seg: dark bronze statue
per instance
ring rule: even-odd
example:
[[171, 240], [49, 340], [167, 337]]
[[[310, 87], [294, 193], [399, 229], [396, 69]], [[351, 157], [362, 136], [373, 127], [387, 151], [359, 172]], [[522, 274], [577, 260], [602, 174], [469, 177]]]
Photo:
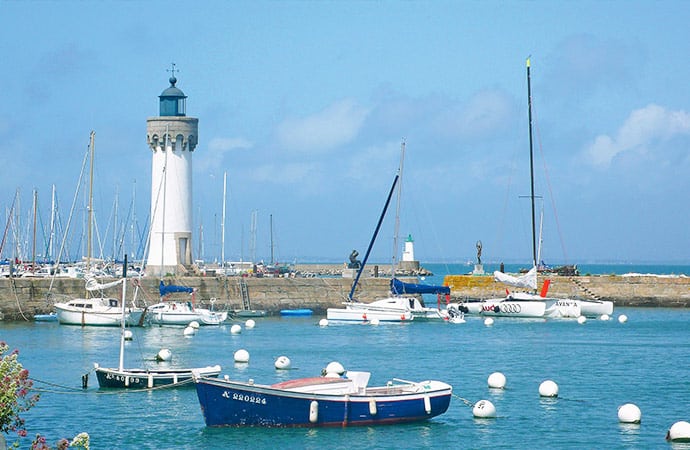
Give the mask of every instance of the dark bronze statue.
[[357, 260], [357, 256], [360, 254], [355, 250], [353, 250], [349, 257], [350, 263], [348, 264], [348, 268], [355, 269], [359, 269], [361, 266], [361, 261]]

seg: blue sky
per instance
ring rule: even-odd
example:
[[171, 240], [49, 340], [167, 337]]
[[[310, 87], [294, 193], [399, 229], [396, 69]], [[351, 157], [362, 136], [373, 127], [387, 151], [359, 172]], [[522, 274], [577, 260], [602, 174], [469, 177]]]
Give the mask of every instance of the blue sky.
[[[688, 195], [690, 191], [690, 32], [687, 26], [690, 3], [683, 1], [216, 1], [28, 2], [0, 1], [0, 49], [3, 63], [0, 75], [0, 153], [4, 154], [0, 202], [5, 220], [19, 189], [20, 224], [10, 227], [3, 256], [11, 255], [12, 236], [18, 236], [25, 253], [30, 246], [33, 189], [38, 191], [40, 220], [45, 229], [49, 223], [51, 187], [55, 183], [61, 220], [66, 225], [91, 131], [96, 130], [95, 215], [105, 257], [113, 253], [114, 205], [118, 198], [118, 228], [135, 226], [126, 217], [133, 208], [139, 229], [144, 229], [149, 210], [151, 153], [146, 144], [146, 117], [158, 115], [158, 96], [167, 86], [171, 61], [179, 68], [177, 86], [187, 94], [187, 115], [199, 118], [200, 142], [194, 155], [195, 257], [219, 258], [223, 173], [228, 177], [225, 259], [251, 259], [251, 211], [256, 211], [255, 258], [270, 258], [269, 216], [273, 216], [274, 255], [278, 261], [346, 261], [351, 250], [365, 251], [398, 166], [401, 141], [407, 142], [400, 217], [400, 236], [413, 235], [417, 259], [423, 262], [474, 260], [476, 240], [483, 241], [483, 261], [530, 262], [531, 252], [529, 193], [529, 153], [525, 59], [531, 55], [536, 193], [544, 198], [543, 259], [550, 263], [625, 262], [690, 262]], [[389, 261], [393, 252], [394, 207], [383, 224], [371, 260]], [[70, 226], [71, 240], [78, 242], [85, 214], [81, 196]], [[123, 250], [132, 253], [130, 236]]]

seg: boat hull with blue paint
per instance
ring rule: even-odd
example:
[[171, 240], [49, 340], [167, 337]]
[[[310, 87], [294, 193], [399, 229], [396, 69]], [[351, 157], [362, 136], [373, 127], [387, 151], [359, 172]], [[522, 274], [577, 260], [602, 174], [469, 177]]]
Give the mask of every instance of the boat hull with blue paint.
[[201, 377], [195, 377], [196, 389], [206, 425], [210, 427], [241, 427], [246, 426], [269, 427], [318, 427], [392, 424], [427, 420], [444, 413], [448, 409], [452, 393], [452, 386], [439, 381], [413, 382], [398, 380], [379, 387], [367, 387], [369, 372], [356, 372], [364, 375], [351, 378], [340, 378], [318, 377], [293, 380], [272, 385], [260, 385], [252, 383]]

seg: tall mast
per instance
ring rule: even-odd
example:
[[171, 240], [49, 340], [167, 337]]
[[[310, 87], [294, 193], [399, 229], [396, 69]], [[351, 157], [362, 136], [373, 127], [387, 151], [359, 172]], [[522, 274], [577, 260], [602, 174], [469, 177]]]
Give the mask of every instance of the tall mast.
[[224, 271], [225, 255], [225, 233], [226, 211], [226, 202], [227, 172], [224, 172], [223, 187], [223, 200], [222, 211], [221, 234], [221, 266]]
[[32, 250], [32, 263], [31, 268], [32, 272], [35, 271], [36, 244], [36, 232], [37, 212], [37, 208], [38, 194], [37, 189], [34, 189], [33, 194], [33, 227]]
[[537, 263], [536, 229], [535, 214], [535, 204], [534, 181], [533, 154], [532, 116], [531, 82], [530, 71], [530, 58], [528, 58], [526, 62], [528, 95], [528, 107], [529, 129], [529, 139], [530, 161], [530, 186], [531, 212], [532, 234], [533, 260], [533, 266], [536, 267]]
[[51, 207], [50, 230], [49, 238], [49, 242], [47, 247], [48, 261], [52, 260], [54, 253], [54, 246], [55, 224], [55, 220], [56, 198], [56, 191], [55, 184], [52, 185]]
[[92, 250], [92, 233], [93, 211], [93, 177], [95, 145], [95, 131], [91, 131], [90, 136], [90, 172], [89, 191], [87, 229], [87, 262], [86, 266], [87, 272], [90, 271]]
[[127, 282], [126, 278], [127, 272], [127, 254], [124, 255], [122, 282], [122, 299], [121, 332], [120, 344], [119, 365], [119, 370], [122, 372], [124, 369], [124, 352], [125, 330], [126, 301], [126, 290]]
[[351, 288], [348, 298], [349, 301], [354, 301], [353, 296], [360, 277], [362, 273], [367, 261], [382, 223], [384, 219], [387, 210], [390, 203], [391, 198], [399, 178], [399, 174], [396, 174], [388, 195], [382, 212], [379, 219], [373, 235], [363, 260], [357, 273], [354, 281]]
[[163, 279], [164, 274], [164, 270], [165, 241], [165, 228], [166, 206], [167, 177], [167, 164], [168, 154], [170, 150], [168, 147], [169, 129], [168, 125], [166, 125], [166, 131], [164, 143], [164, 150], [165, 154], [164, 158], [163, 177], [163, 206], [162, 210], [161, 253], [161, 257], [160, 278]]
[[273, 224], [272, 213], [270, 216], [270, 264], [273, 265], [274, 263], [274, 253], [273, 232]]
[[395, 275], [397, 267], [397, 255], [399, 250], [398, 245], [399, 234], [401, 201], [403, 168], [405, 149], [405, 140], [401, 144], [401, 152], [398, 175], [399, 173], [399, 179], [397, 195], [397, 200], [395, 222], [394, 229], [393, 244], [394, 248], [393, 252], [392, 261], [391, 277], [395, 279]]

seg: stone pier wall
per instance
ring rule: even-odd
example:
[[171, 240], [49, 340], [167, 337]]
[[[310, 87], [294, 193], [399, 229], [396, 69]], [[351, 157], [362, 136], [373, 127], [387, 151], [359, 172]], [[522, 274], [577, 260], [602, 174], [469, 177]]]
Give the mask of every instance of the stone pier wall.
[[[604, 276], [552, 277], [549, 294], [577, 298], [590, 298], [594, 296], [614, 302], [616, 306], [641, 306], [690, 307], [690, 277], [678, 278], [647, 276], [626, 277], [608, 275]], [[278, 314], [281, 309], [310, 308], [317, 314], [324, 314], [327, 307], [339, 307], [348, 295], [353, 280], [339, 277], [325, 278], [320, 277], [306, 278], [249, 278], [242, 278], [247, 284], [252, 309], [264, 309], [270, 314]], [[42, 314], [52, 312], [52, 302], [85, 296], [84, 281], [80, 279], [54, 279], [6, 278], [0, 280], [0, 316], [7, 320], [31, 320], [34, 314]], [[238, 277], [185, 277], [176, 279], [173, 283], [196, 288], [195, 299], [197, 304], [207, 307], [211, 305], [211, 299], [215, 299], [214, 308], [222, 310], [243, 308]], [[493, 281], [492, 276], [455, 275], [446, 277], [446, 281], [451, 288], [451, 296], [455, 301], [467, 298], [486, 298], [505, 295], [505, 286]], [[355, 296], [365, 303], [388, 295], [389, 278], [375, 278], [366, 276], [361, 279]], [[137, 295], [137, 303], [143, 306], [159, 302], [158, 286], [159, 280], [155, 278], [143, 278]], [[115, 297], [120, 297], [119, 288], [112, 288], [106, 294]], [[135, 291], [130, 279], [127, 298], [131, 299]], [[173, 294], [178, 299], [190, 299], [189, 294]]]

